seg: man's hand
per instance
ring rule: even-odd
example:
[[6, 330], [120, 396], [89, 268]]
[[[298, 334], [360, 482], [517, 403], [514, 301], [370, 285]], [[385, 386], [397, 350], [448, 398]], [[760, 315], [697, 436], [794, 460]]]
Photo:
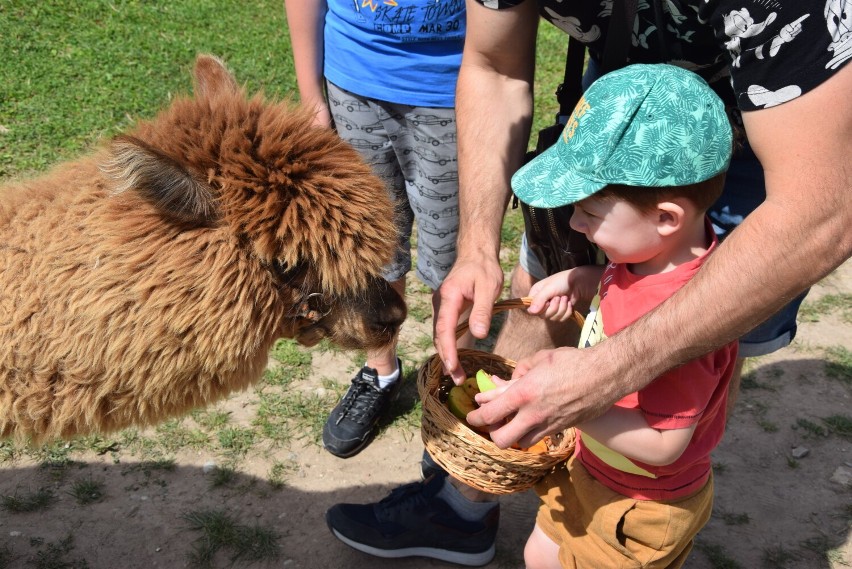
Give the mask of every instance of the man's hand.
[[456, 384], [461, 384], [467, 376], [458, 359], [456, 331], [460, 315], [472, 305], [469, 321], [469, 330], [474, 337], [482, 339], [487, 335], [490, 327], [493, 305], [501, 292], [504, 276], [497, 259], [487, 255], [473, 255], [458, 258], [450, 272], [433, 298], [433, 313], [435, 317], [434, 336], [436, 349], [443, 363], [445, 373], [449, 374]]
[[[481, 404], [480, 408], [468, 414], [467, 421], [473, 426], [484, 427], [505, 422], [503, 426], [491, 431], [491, 438], [499, 448], [507, 448], [516, 442], [522, 447], [528, 447], [545, 436], [598, 416], [629, 391], [622, 383], [608, 376], [606, 366], [602, 366], [596, 347], [586, 349], [562, 348], [541, 351], [530, 357], [518, 362], [511, 382], [504, 392], [488, 392], [477, 395], [477, 402]], [[587, 370], [596, 370], [593, 377]]]

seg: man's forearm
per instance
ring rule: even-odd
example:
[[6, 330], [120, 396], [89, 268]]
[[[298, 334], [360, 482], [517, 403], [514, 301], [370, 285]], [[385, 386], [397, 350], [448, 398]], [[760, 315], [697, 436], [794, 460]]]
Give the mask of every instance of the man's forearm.
[[823, 277], [849, 257], [851, 248], [849, 227], [852, 222], [849, 206], [808, 207], [809, 196], [802, 193], [800, 202], [775, 203], [770, 201], [760, 206], [730, 235], [693, 279], [675, 295], [646, 316], [599, 345], [602, 360], [620, 366], [612, 373], [625, 379], [619, 389], [625, 394], [644, 387], [650, 380], [667, 370], [704, 354], [740, 336], [773, 314], [792, 298]]
[[[512, 172], [519, 167], [528, 136], [530, 117], [521, 115], [516, 117], [514, 126], [504, 120], [506, 116], [498, 104], [480, 104], [487, 91], [480, 94], [467, 94], [462, 98], [479, 100], [478, 108], [457, 108], [459, 128], [460, 202], [459, 255], [476, 251], [497, 256], [500, 245], [500, 229], [511, 192], [509, 182]], [[480, 85], [463, 87], [461, 76], [459, 90], [470, 92], [481, 89]], [[469, 79], [470, 83], [475, 83], [476, 79]]]
[[500, 230], [507, 203], [511, 194], [510, 178], [521, 164], [528, 140], [532, 114], [532, 82], [534, 73], [535, 33], [538, 18], [533, 1], [509, 11], [496, 12], [469, 1], [468, 8], [468, 34], [457, 84], [456, 109], [457, 116], [460, 188], [460, 224], [458, 244], [460, 257], [476, 254], [498, 255], [500, 245]]
[[[852, 107], [836, 104], [852, 92], [852, 65], [848, 65], [828, 81], [799, 98], [779, 106], [743, 114], [750, 144], [764, 167], [767, 199], [736, 228], [689, 283], [654, 311], [599, 346], [610, 353], [625, 381], [624, 392], [632, 392], [660, 373], [737, 338], [765, 320], [796, 295], [824, 277], [852, 255], [852, 203], [852, 161], [849, 156], [849, 142], [852, 138]], [[823, 109], [835, 106], [838, 112], [827, 115]]]

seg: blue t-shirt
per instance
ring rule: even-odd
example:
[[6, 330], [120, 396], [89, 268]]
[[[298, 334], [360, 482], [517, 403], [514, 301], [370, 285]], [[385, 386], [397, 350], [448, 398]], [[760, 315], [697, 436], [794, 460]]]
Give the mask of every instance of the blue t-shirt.
[[325, 20], [324, 37], [325, 47], [324, 76], [336, 85], [363, 97], [414, 106], [454, 108], [456, 81], [460, 64], [465, 32], [465, 0], [330, 0]]

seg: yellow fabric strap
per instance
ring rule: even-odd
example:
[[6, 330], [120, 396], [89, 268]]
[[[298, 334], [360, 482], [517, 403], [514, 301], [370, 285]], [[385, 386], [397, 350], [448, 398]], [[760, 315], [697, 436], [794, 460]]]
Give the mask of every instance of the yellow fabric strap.
[[593, 454], [599, 459], [611, 467], [621, 471], [651, 478], [656, 478], [656, 475], [638, 466], [629, 459], [607, 447], [590, 436], [587, 433], [581, 432], [581, 438], [583, 443], [587, 450]]

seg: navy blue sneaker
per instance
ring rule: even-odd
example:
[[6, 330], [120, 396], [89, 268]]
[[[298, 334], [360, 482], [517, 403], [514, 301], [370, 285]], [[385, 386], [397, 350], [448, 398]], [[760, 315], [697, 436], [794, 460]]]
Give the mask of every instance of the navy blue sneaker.
[[450, 505], [437, 496], [446, 477], [441, 475], [436, 475], [423, 482], [411, 483], [394, 489], [387, 497], [375, 504], [337, 504], [327, 511], [326, 520], [330, 530], [340, 540], [357, 550], [382, 558], [395, 558], [415, 556], [427, 557], [467, 566], [480, 566], [489, 563], [495, 556], [495, 542], [499, 521], [499, 503], [495, 505], [480, 521], [467, 521], [457, 515]]
[[324, 448], [334, 455], [344, 459], [353, 456], [365, 448], [373, 438], [379, 420], [392, 403], [398, 396], [403, 380], [402, 362], [398, 359], [400, 378], [384, 390], [378, 386], [378, 375], [377, 370], [364, 366], [353, 379], [347, 392], [330, 414], [323, 428], [322, 437]]

